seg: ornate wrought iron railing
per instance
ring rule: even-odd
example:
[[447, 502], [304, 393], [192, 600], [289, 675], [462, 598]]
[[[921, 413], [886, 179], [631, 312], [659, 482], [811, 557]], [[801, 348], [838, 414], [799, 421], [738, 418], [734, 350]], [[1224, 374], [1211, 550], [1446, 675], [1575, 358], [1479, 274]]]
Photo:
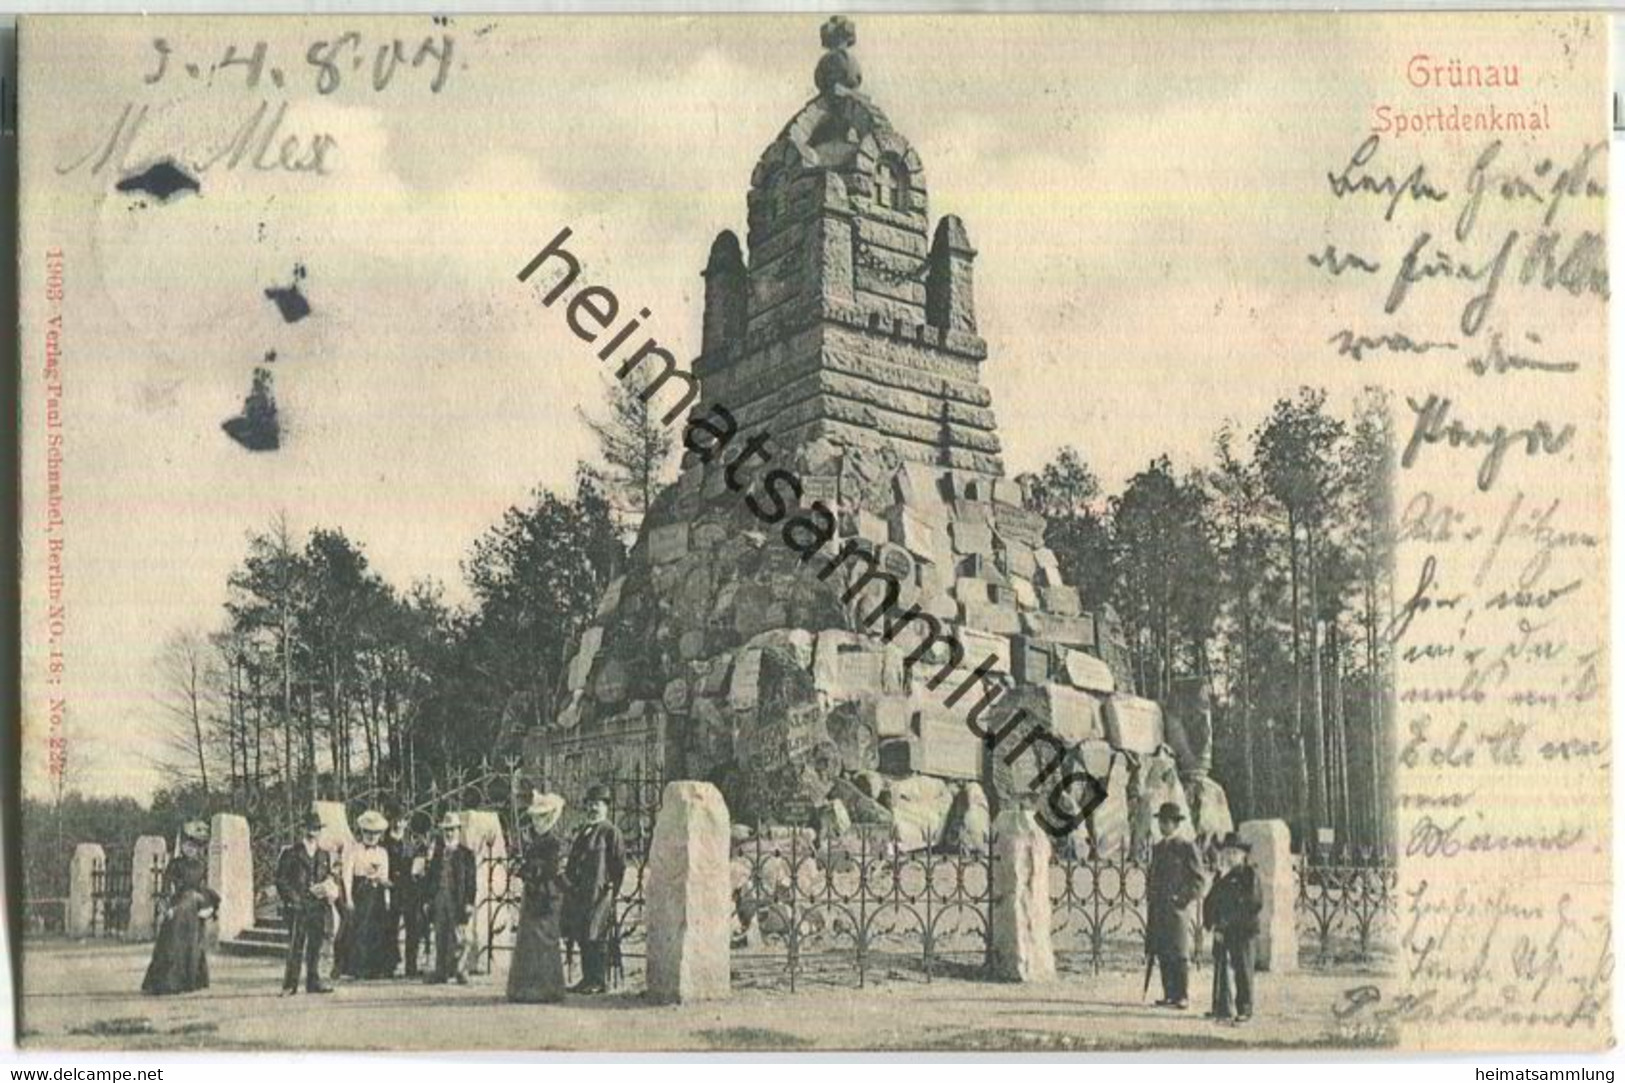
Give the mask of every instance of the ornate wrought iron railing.
[[915, 969], [926, 980], [955, 965], [979, 970], [984, 965], [992, 930], [993, 881], [991, 852], [925, 850], [903, 854], [889, 840], [860, 833], [851, 838], [816, 843], [806, 829], [785, 829], [776, 834], [764, 828], [734, 848], [735, 968], [745, 973], [764, 969], [768, 980], [781, 975], [792, 991], [803, 980], [854, 980], [863, 988], [875, 966], [886, 965], [890, 976], [902, 976]]
[[[993, 843], [975, 851], [934, 848], [904, 853], [884, 834], [860, 832], [819, 841], [809, 829], [759, 827], [732, 845], [733, 963], [736, 984], [743, 988], [827, 983], [867, 986], [877, 976], [925, 980], [950, 972], [966, 975], [983, 971], [989, 954], [995, 897]], [[1149, 862], [1146, 854], [1062, 848], [1052, 858], [1049, 873], [1054, 948], [1064, 970], [1092, 972], [1140, 968], [1144, 960]], [[1394, 855], [1374, 850], [1314, 851], [1296, 861], [1297, 925], [1303, 960], [1320, 966], [1379, 962], [1395, 941], [1397, 914]], [[615, 779], [613, 816], [626, 840], [628, 865], [616, 908], [622, 976], [637, 979], [646, 953], [643, 921], [648, 848], [661, 791], [657, 779]], [[505, 858], [488, 851], [481, 858], [486, 917], [480, 950], [487, 965], [510, 945], [519, 910], [519, 834], [513, 851]], [[580, 800], [567, 798], [571, 811], [579, 817]]]
[[1293, 866], [1297, 885], [1296, 912], [1301, 960], [1321, 966], [1372, 963], [1392, 952], [1397, 942], [1398, 922], [1397, 871], [1394, 853], [1380, 847], [1313, 848], [1298, 856]]
[[1052, 917], [1052, 938], [1058, 962], [1100, 973], [1104, 968], [1137, 968], [1143, 960], [1146, 928], [1148, 862], [1125, 851], [1103, 856], [1091, 847], [1087, 852], [1059, 854], [1052, 860], [1050, 874]]
[[155, 936], [161, 924], [163, 913], [169, 903], [165, 874], [169, 859], [167, 854], [154, 854], [150, 866], [143, 872], [133, 872], [133, 875], [145, 875], [149, 878], [151, 905], [152, 903], [151, 927]]
[[[480, 935], [475, 947], [475, 969], [488, 972], [501, 954], [511, 951], [518, 924], [522, 899], [520, 872], [523, 860], [522, 849], [503, 856], [487, 845], [477, 855], [477, 872], [481, 889], [478, 894], [474, 926]], [[647, 852], [628, 849], [626, 874], [616, 900], [615, 953], [612, 959], [612, 977], [618, 985], [626, 980], [629, 961], [633, 974], [640, 974], [646, 954], [643, 923], [645, 874], [647, 866]], [[575, 977], [573, 947], [566, 951], [567, 970]]]
[[[634, 974], [641, 972], [645, 951], [643, 930], [644, 886], [649, 847], [664, 782], [656, 776], [636, 773], [624, 777], [603, 779], [601, 783], [610, 793], [609, 819], [620, 829], [626, 854], [626, 874], [617, 897], [615, 951], [612, 961], [612, 979], [625, 981], [629, 965]], [[510, 950], [519, 917], [522, 888], [520, 877], [525, 835], [520, 805], [516, 803], [505, 834], [508, 851], [505, 857], [489, 846], [476, 855], [480, 887], [475, 926], [481, 935], [476, 947], [478, 969], [490, 969], [498, 954]], [[557, 830], [566, 844], [586, 815], [585, 790], [564, 794], [566, 807]], [[573, 971], [574, 957], [572, 949], [566, 955], [567, 968]]]
[[126, 934], [129, 926], [133, 881], [130, 857], [111, 857], [92, 868], [91, 877], [92, 913], [91, 934], [97, 937], [120, 937]]

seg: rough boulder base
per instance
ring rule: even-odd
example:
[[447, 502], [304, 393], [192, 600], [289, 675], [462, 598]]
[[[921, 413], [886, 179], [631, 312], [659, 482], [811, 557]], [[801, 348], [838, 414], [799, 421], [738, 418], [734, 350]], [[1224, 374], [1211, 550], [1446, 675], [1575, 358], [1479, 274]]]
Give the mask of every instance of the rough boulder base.
[[730, 884], [730, 819], [720, 790], [706, 782], [674, 782], [666, 785], [652, 840], [647, 877], [648, 994], [658, 1003], [677, 1003], [726, 998], [730, 993], [730, 946], [732, 903]]

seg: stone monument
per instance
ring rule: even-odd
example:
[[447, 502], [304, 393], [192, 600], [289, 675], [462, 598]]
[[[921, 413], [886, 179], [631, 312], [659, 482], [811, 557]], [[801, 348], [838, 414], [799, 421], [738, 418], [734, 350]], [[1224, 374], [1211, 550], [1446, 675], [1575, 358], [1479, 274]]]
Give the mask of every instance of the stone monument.
[[[1135, 776], [1155, 769], [1179, 786], [1159, 705], [1137, 698], [1122, 632], [1112, 610], [1064, 582], [1041, 516], [1025, 508], [1021, 488], [1004, 474], [994, 413], [981, 374], [990, 352], [978, 332], [971, 234], [954, 214], [931, 220], [923, 159], [863, 90], [851, 22], [838, 16], [825, 24], [813, 96], [763, 152], [749, 184], [746, 245], [730, 230], [717, 235], [704, 270], [704, 321], [679, 479], [658, 496], [641, 526], [624, 575], [608, 587], [569, 664], [565, 691], [548, 725], [524, 738], [527, 767], [537, 783], [567, 793], [629, 774], [712, 781], [725, 796], [734, 822], [896, 828], [899, 844], [916, 849], [949, 828], [954, 805], [979, 822], [1031, 793], [1042, 763], [1034, 749], [1013, 764], [991, 753], [965, 717], [976, 696], [945, 702], [984, 657], [993, 661], [978, 679], [1025, 692], [1033, 714], [1070, 746], [1095, 745], [1094, 759], [1116, 766], [1136, 802]], [[1100, 831], [1123, 842], [1135, 811], [1115, 803]]]
[[684, 781], [667, 784], [653, 835], [646, 881], [647, 900], [645, 913], [648, 941], [647, 991], [656, 1002], [673, 1003], [726, 998], [730, 991], [732, 897], [730, 887], [730, 821], [722, 795], [710, 784]]
[[1244, 822], [1239, 829], [1240, 836], [1251, 846], [1248, 859], [1258, 871], [1263, 897], [1263, 907], [1260, 917], [1261, 929], [1256, 948], [1256, 962], [1258, 969], [1278, 974], [1298, 969], [1298, 948], [1295, 909], [1297, 892], [1290, 829], [1283, 820], [1258, 820]]
[[69, 883], [65, 930], [68, 937], [79, 938], [90, 936], [95, 931], [96, 915], [95, 884], [97, 873], [106, 867], [105, 851], [98, 843], [80, 843], [75, 847], [69, 863]]
[[1014, 807], [1001, 814], [995, 826], [996, 858], [994, 862], [993, 905], [990, 934], [989, 967], [995, 979], [1018, 982], [1052, 981], [1057, 976], [1051, 936], [1052, 905], [1049, 885], [1051, 849], [1049, 837], [1030, 813]]
[[216, 921], [219, 940], [228, 940], [255, 923], [255, 908], [253, 863], [248, 822], [242, 815], [218, 812], [212, 819], [207, 864], [207, 885], [221, 896]]
[[499, 903], [508, 896], [509, 878], [506, 842], [500, 817], [495, 811], [476, 809], [461, 811], [463, 842], [474, 854], [476, 863], [476, 899], [470, 924], [467, 965], [469, 973], [490, 973], [505, 976], [517, 930], [517, 909]]
[[156, 934], [155, 912], [156, 894], [161, 888], [160, 879], [168, 861], [168, 848], [165, 838], [143, 834], [136, 839], [132, 850], [131, 869], [131, 900], [127, 936], [131, 940], [151, 940]]

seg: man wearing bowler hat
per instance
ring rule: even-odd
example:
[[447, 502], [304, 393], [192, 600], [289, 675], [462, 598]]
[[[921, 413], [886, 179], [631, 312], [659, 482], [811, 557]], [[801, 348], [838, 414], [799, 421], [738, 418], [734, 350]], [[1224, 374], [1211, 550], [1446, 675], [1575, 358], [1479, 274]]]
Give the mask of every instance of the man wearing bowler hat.
[[1154, 844], [1147, 886], [1148, 910], [1147, 933], [1147, 954], [1155, 958], [1160, 973], [1164, 996], [1157, 1005], [1182, 1011], [1188, 1007], [1188, 981], [1189, 961], [1194, 945], [1195, 904], [1201, 895], [1203, 884], [1202, 862], [1194, 842], [1176, 834], [1184, 818], [1183, 811], [1173, 802], [1165, 802], [1157, 810], [1156, 817], [1161, 838]]
[[1251, 847], [1236, 832], [1230, 832], [1223, 839], [1219, 853], [1220, 874], [1205, 898], [1203, 905], [1203, 926], [1212, 931], [1214, 969], [1214, 995], [1211, 1015], [1218, 1021], [1232, 1020], [1231, 976], [1235, 984], [1234, 1023], [1244, 1023], [1251, 1017], [1253, 1006], [1253, 979], [1256, 939], [1260, 930], [1260, 915], [1263, 905], [1261, 884], [1256, 871], [1246, 858]]
[[303, 839], [284, 848], [278, 860], [275, 882], [284, 920], [290, 932], [281, 995], [288, 996], [298, 993], [301, 967], [305, 976], [305, 988], [308, 993], [331, 993], [332, 989], [320, 981], [319, 967], [330, 911], [339, 892], [336, 867], [331, 854], [320, 845], [324, 821], [312, 810], [303, 820]]
[[584, 802], [587, 818], [572, 840], [566, 866], [565, 885], [561, 910], [561, 936], [580, 945], [582, 979], [571, 991], [586, 994], [604, 993], [607, 987], [609, 957], [616, 930], [616, 902], [625, 874], [625, 856], [620, 832], [609, 819], [609, 791], [598, 784], [588, 789]]

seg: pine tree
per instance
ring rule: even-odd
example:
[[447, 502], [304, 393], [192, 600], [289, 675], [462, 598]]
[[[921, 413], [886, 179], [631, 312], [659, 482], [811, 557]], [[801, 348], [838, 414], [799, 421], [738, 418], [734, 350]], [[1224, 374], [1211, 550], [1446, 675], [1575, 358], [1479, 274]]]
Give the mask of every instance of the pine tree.
[[591, 476], [605, 493], [623, 530], [634, 531], [648, 513], [661, 487], [675, 447], [675, 434], [660, 423], [650, 404], [632, 383], [614, 382], [606, 388], [607, 417], [599, 420], [578, 407], [578, 414], [597, 438], [604, 466], [591, 469]]

